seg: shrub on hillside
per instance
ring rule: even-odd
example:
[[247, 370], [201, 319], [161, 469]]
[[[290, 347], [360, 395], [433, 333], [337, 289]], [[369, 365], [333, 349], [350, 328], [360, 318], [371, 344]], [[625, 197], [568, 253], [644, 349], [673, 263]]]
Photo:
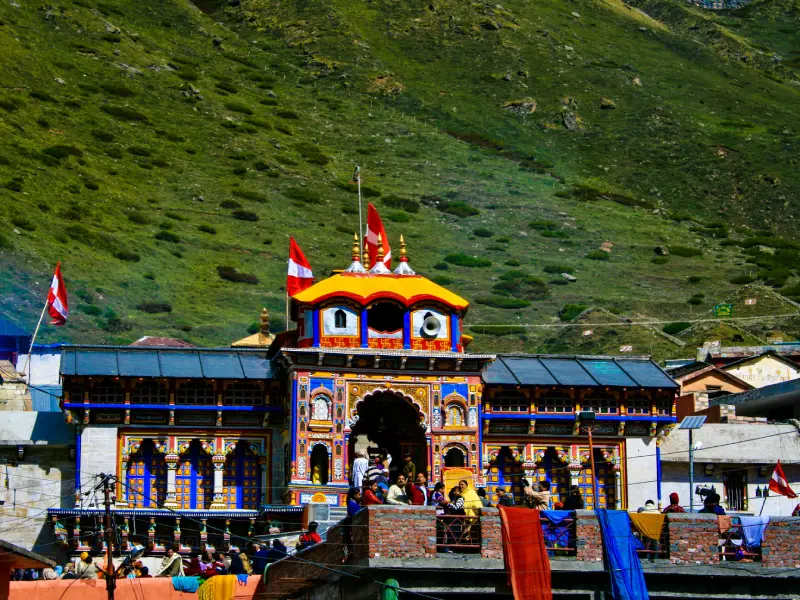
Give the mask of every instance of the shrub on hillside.
[[663, 332], [672, 335], [676, 335], [692, 326], [691, 323], [685, 322], [673, 322], [665, 325], [662, 329]]
[[405, 223], [410, 221], [411, 217], [407, 213], [400, 211], [391, 211], [386, 217], [391, 221], [401, 223]]
[[233, 217], [239, 220], [248, 221], [254, 222], [260, 220], [257, 214], [253, 212], [242, 210], [235, 210], [232, 214]]
[[691, 296], [687, 302], [688, 304], [693, 305], [699, 305], [704, 303], [704, 295], [703, 293], [699, 293]]
[[0, 232], [0, 249], [10, 250], [13, 246], [12, 242], [4, 233]]
[[211, 234], [209, 235], [214, 235], [218, 232], [217, 231], [214, 227], [204, 224], [202, 224], [198, 226], [198, 230], [204, 233]]
[[569, 235], [566, 231], [560, 230], [545, 230], [540, 232], [540, 236], [548, 238], [565, 239], [569, 239]]
[[97, 130], [93, 130], [91, 133], [92, 136], [99, 141], [106, 142], [106, 143], [114, 141], [115, 137], [112, 133], [105, 131]]
[[152, 153], [150, 149], [142, 146], [131, 146], [127, 148], [127, 149], [130, 154], [137, 156], [146, 157], [151, 156]]
[[242, 205], [240, 202], [233, 200], [223, 200], [220, 204], [220, 208], [231, 209], [238, 209], [242, 207]]
[[253, 115], [253, 110], [249, 107], [241, 103], [233, 102], [226, 102], [224, 105], [228, 110], [242, 114]]
[[11, 223], [15, 226], [26, 231], [33, 231], [36, 229], [36, 225], [32, 221], [25, 217], [21, 215], [16, 215], [11, 217]]
[[699, 249], [689, 247], [679, 246], [670, 246], [669, 250], [671, 254], [682, 257], [693, 257], [702, 255], [702, 251]]
[[549, 264], [544, 266], [543, 271], [546, 273], [553, 274], [570, 273], [568, 274], [574, 273], [574, 268], [568, 265], [562, 264]]
[[528, 307], [531, 303], [528, 301], [523, 299], [500, 295], [490, 295], [486, 296], [479, 296], [474, 299], [476, 303], [496, 308], [505, 309], [518, 309]]
[[456, 201], [454, 202], [442, 202], [437, 205], [437, 209], [442, 212], [456, 216], [460, 218], [464, 218], [480, 214], [480, 210], [462, 201]]
[[609, 253], [598, 250], [589, 252], [584, 257], [591, 260], [602, 261], [608, 261], [610, 257], [609, 258]]
[[473, 230], [473, 234], [477, 237], [486, 238], [490, 238], [494, 236], [494, 232], [487, 228], [483, 227], [478, 227]]
[[463, 253], [453, 253], [444, 257], [444, 261], [451, 264], [464, 267], [475, 268], [490, 267], [492, 263], [489, 260], [471, 256]]
[[382, 203], [388, 207], [403, 210], [409, 213], [418, 213], [420, 209], [420, 204], [418, 201], [394, 195], [390, 195], [382, 198]]
[[284, 195], [291, 199], [306, 203], [315, 204], [321, 203], [322, 199], [317, 193], [309, 189], [301, 187], [292, 187], [283, 192]]
[[288, 110], [282, 110], [275, 113], [280, 117], [284, 119], [295, 120], [300, 119], [300, 115], [294, 111]]
[[554, 230], [558, 229], [558, 225], [556, 222], [543, 220], [536, 221], [532, 221], [528, 223], [529, 228], [540, 231]]
[[445, 262], [439, 262], [433, 265], [433, 269], [445, 271], [444, 270], [449, 270], [449, 265]]
[[226, 81], [220, 81], [215, 84], [216, 89], [232, 94], [237, 94], [238, 90], [233, 84]]
[[514, 267], [519, 266], [521, 265], [520, 261], [516, 259], [510, 259], [504, 262], [505, 265]]
[[[334, 184], [341, 189], [355, 194], [358, 193], [358, 188], [357, 184], [351, 181], [338, 181]], [[362, 185], [361, 188], [361, 195], [366, 198], [371, 197], [379, 197], [383, 194], [381, 192], [371, 187]]]
[[174, 233], [169, 231], [163, 230], [155, 233], [155, 239], [172, 243], [180, 243], [180, 238]]
[[235, 189], [232, 193], [234, 196], [245, 199], [261, 203], [265, 203], [269, 200], [266, 195], [256, 191], [248, 190]]
[[558, 314], [560, 320], [566, 322], [571, 321], [579, 315], [589, 307], [583, 304], [566, 304], [561, 309]]
[[79, 157], [83, 155], [83, 151], [75, 146], [69, 145], [56, 145], [44, 149], [43, 152], [48, 155], [59, 160], [71, 156]]
[[740, 274], [742, 275], [737, 275], [730, 278], [729, 282], [733, 284], [739, 285], [752, 283], [756, 278], [748, 274]]
[[168, 313], [172, 313], [172, 307], [170, 303], [164, 302], [144, 302], [136, 305], [137, 310], [151, 314]]
[[114, 255], [117, 259], [128, 262], [140, 262], [140, 255], [135, 252], [130, 251], [126, 250], [121, 250], [114, 253]]
[[114, 82], [108, 82], [101, 86], [104, 91], [110, 94], [120, 97], [132, 97], [138, 94], [138, 90], [137, 90], [122, 83]]
[[126, 106], [108, 105], [104, 105], [99, 108], [106, 113], [121, 120], [141, 122], [149, 122], [149, 117], [145, 114], [135, 109]]
[[669, 256], [655, 256], [650, 260], [654, 264], [661, 265], [665, 264], [669, 262]]
[[313, 144], [307, 142], [303, 142], [296, 145], [295, 149], [308, 163], [323, 166], [327, 165], [331, 160], [320, 148]]
[[687, 277], [687, 281], [692, 284], [700, 283], [703, 279], [703, 277], [695, 275], [694, 275]]
[[217, 269], [219, 276], [224, 280], [236, 283], [242, 283], [254, 285], [259, 283], [259, 281], [256, 275], [240, 272], [233, 267], [227, 266], [218, 266]]
[[431, 278], [433, 282], [443, 286], [447, 286], [453, 283], [453, 279], [445, 275], [438, 275]]

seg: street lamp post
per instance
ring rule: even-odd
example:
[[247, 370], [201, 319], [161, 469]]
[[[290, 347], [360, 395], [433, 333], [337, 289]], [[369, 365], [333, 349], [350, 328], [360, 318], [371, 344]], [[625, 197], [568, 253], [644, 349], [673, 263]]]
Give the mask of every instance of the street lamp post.
[[589, 445], [591, 472], [592, 470], [592, 486], [594, 501], [595, 510], [599, 506], [599, 502], [595, 464], [593, 450], [593, 446], [592, 431], [596, 416], [594, 411], [581, 411], [579, 415], [580, 422], [587, 424], [588, 441]]
[[684, 418], [680, 424], [678, 429], [684, 429], [688, 430], [689, 449], [688, 451], [689, 457], [689, 512], [693, 512], [694, 498], [694, 453], [693, 430], [701, 428], [705, 422], [707, 417], [704, 415], [692, 415]]

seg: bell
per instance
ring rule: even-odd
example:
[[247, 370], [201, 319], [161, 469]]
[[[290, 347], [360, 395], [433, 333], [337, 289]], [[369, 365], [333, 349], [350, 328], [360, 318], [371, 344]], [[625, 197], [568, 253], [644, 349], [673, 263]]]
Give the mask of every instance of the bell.
[[427, 338], [435, 338], [439, 333], [441, 329], [441, 323], [439, 319], [433, 316], [429, 316], [424, 320], [422, 325], [421, 332], [422, 337]]

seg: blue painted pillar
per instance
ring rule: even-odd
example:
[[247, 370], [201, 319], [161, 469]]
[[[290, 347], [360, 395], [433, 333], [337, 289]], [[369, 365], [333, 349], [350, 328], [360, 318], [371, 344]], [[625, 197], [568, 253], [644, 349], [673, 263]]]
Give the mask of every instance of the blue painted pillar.
[[313, 339], [312, 344], [315, 348], [320, 346], [320, 334], [319, 313], [319, 309], [315, 308], [312, 312], [312, 333]]
[[409, 310], [406, 310], [404, 314], [403, 337], [403, 345], [404, 349], [411, 349], [411, 314]]
[[361, 344], [361, 348], [368, 348], [369, 346], [368, 332], [367, 317], [367, 309], [362, 307], [361, 314], [360, 322]]
[[662, 475], [661, 452], [660, 444], [657, 441], [656, 448], [656, 472], [657, 494], [657, 504], [659, 511], [662, 507]]
[[451, 350], [456, 353], [461, 342], [459, 319], [458, 314], [452, 314], [450, 320], [451, 332]]
[[[75, 476], [75, 493], [79, 493], [81, 490], [81, 458], [82, 436], [82, 432], [80, 427], [76, 427], [76, 450], [75, 457], [76, 455]], [[127, 495], [127, 490], [125, 492]]]

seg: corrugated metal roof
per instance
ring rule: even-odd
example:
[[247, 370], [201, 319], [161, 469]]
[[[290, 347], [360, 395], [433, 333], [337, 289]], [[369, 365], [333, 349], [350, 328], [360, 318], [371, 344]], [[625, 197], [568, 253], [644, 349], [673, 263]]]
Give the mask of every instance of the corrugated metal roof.
[[65, 346], [62, 353], [61, 374], [69, 376], [108, 376], [231, 379], [268, 379], [272, 377], [271, 365], [264, 351], [256, 351], [224, 349], [179, 349], [144, 347], [140, 349], [131, 347]]
[[675, 388], [679, 387], [656, 363], [646, 357], [580, 356], [539, 355], [499, 355], [483, 374], [484, 383], [497, 385], [564, 386], [638, 387], [645, 388]]
[[0, 336], [21, 337], [30, 337], [31, 333], [23, 330], [10, 320], [0, 317]]

